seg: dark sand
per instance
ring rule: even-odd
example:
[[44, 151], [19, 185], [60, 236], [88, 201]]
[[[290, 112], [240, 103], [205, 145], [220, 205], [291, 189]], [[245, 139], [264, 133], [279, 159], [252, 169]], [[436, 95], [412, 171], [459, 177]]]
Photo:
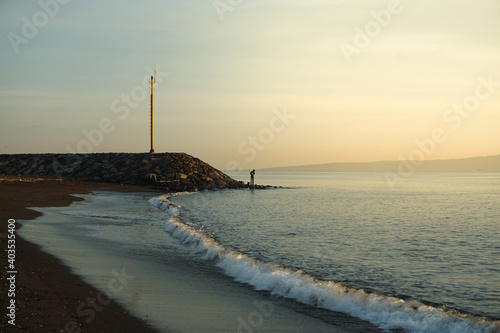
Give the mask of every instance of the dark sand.
[[42, 214], [25, 207], [68, 206], [71, 202], [82, 200], [69, 194], [85, 194], [95, 190], [122, 191], [151, 191], [151, 189], [135, 186], [124, 186], [113, 184], [37, 179], [6, 177], [0, 177], [0, 218], [1, 224], [0, 239], [3, 267], [1, 275], [2, 285], [1, 291], [2, 319], [0, 326], [0, 332], [64, 332], [68, 322], [80, 323], [75, 332], [79, 329], [83, 332], [155, 332], [146, 322], [132, 316], [119, 304], [113, 302], [103, 307], [96, 303], [95, 319], [88, 323], [89, 316], [78, 317], [77, 307], [88, 298], [95, 298], [98, 291], [73, 274], [54, 257], [41, 251], [39, 247], [17, 236], [15, 245], [16, 253], [15, 269], [17, 270], [15, 299], [16, 309], [15, 327], [9, 324], [6, 306], [10, 299], [7, 294], [8, 286], [6, 278], [7, 264], [7, 227], [9, 219], [15, 219], [17, 230], [21, 227], [20, 220], [31, 220]]

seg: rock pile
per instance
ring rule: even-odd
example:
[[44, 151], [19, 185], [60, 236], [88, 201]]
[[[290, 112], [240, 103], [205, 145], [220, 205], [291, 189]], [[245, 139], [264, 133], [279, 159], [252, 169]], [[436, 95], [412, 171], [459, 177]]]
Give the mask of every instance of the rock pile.
[[22, 176], [67, 179], [76, 179], [88, 181], [138, 185], [149, 185], [170, 192], [244, 188], [248, 186], [241, 182], [237, 181], [206, 163], [185, 153], [159, 153], [155, 154], [143, 153], [95, 153], [88, 154], [0, 154], [0, 174]]

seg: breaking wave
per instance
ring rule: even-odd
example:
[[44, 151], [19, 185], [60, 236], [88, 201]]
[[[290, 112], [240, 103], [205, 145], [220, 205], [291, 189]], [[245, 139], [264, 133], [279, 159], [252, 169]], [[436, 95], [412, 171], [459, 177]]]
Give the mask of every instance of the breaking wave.
[[286, 297], [308, 305], [344, 313], [368, 321], [383, 329], [403, 329], [408, 332], [434, 332], [475, 333], [500, 332], [500, 324], [484, 318], [475, 317], [446, 309], [437, 308], [415, 301], [408, 301], [352, 288], [336, 282], [320, 280], [303, 271], [298, 271], [272, 263], [268, 263], [223, 246], [215, 240], [196, 228], [185, 223], [179, 217], [180, 206], [168, 199], [175, 195], [163, 195], [149, 200], [151, 205], [168, 213], [170, 217], [165, 225], [165, 230], [183, 244], [190, 247], [205, 260], [210, 260], [227, 275], [232, 277], [237, 281], [251, 285], [257, 290], [268, 291], [275, 295]]

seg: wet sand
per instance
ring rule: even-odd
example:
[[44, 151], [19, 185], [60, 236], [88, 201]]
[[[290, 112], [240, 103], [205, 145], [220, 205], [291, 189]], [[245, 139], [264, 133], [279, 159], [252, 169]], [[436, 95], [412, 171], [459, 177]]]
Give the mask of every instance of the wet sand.
[[[98, 291], [75, 275], [56, 258], [40, 250], [39, 246], [31, 243], [17, 236], [15, 245], [16, 253], [15, 268], [17, 272], [16, 278], [15, 301], [16, 306], [15, 326], [9, 324], [6, 309], [2, 310], [2, 320], [0, 324], [0, 332], [18, 332], [22, 331], [37, 332], [61, 332], [68, 331], [95, 332], [153, 332], [156, 331], [145, 322], [131, 315], [120, 305], [114, 301], [102, 307], [96, 303], [95, 318], [88, 322], [89, 317], [87, 313], [83, 315], [77, 313], [78, 306], [89, 298], [96, 299]], [[67, 206], [72, 202], [82, 200], [69, 194], [84, 194], [96, 190], [123, 191], [151, 191], [151, 189], [135, 186], [124, 186], [112, 184], [36, 179], [9, 177], [1, 177], [0, 182], [0, 219], [2, 227], [0, 234], [0, 242], [3, 256], [2, 261], [7, 262], [7, 228], [9, 219], [16, 219], [16, 230], [22, 227], [21, 220], [26, 223], [42, 214], [26, 207]], [[5, 264], [1, 275], [2, 291], [7, 284]], [[11, 301], [6, 292], [2, 292], [0, 297], [2, 305]], [[70, 323], [79, 323], [74, 326]]]

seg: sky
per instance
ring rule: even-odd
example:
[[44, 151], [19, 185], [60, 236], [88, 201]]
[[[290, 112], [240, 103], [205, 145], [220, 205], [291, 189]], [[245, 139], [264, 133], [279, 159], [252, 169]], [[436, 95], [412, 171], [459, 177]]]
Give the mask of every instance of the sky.
[[154, 130], [155, 152], [186, 152], [220, 169], [242, 169], [323, 163], [417, 159], [424, 160], [496, 155], [500, 153], [500, 2], [496, 0], [364, 0], [211, 0], [155, 1], [1, 0], [0, 5], [0, 153], [149, 152], [149, 79], [156, 68]]

